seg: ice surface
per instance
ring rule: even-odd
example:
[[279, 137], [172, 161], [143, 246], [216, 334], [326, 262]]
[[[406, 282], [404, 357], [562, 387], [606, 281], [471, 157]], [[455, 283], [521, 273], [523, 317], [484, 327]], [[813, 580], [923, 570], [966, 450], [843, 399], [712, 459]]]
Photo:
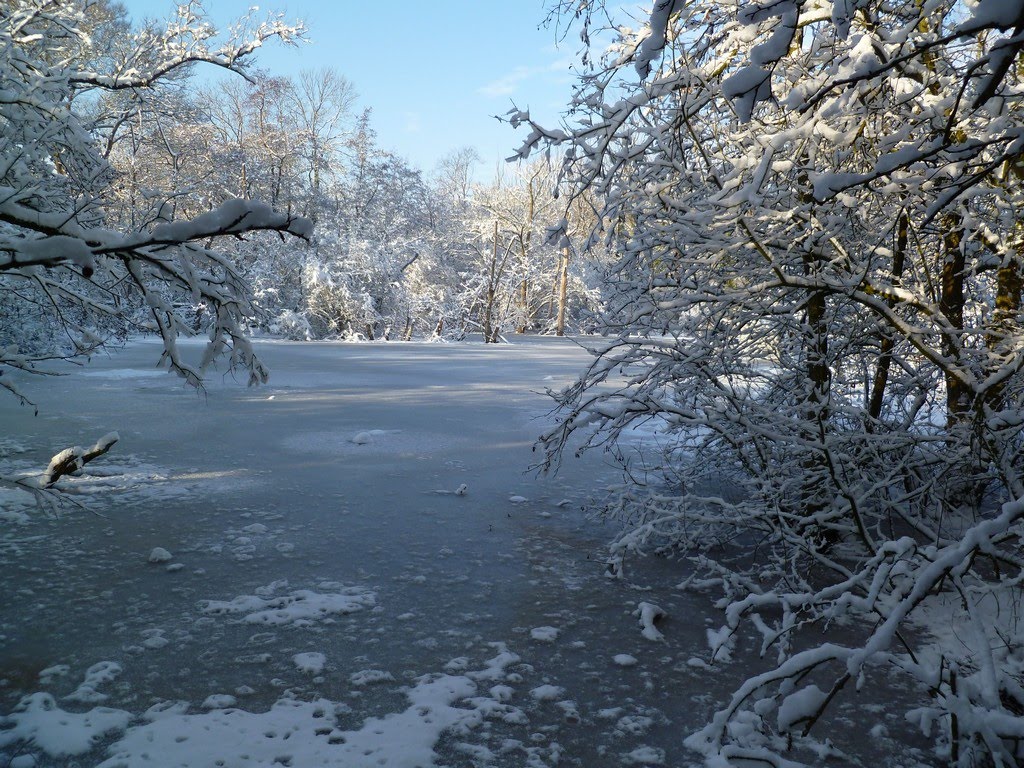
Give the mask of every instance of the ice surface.
[[[56, 449], [117, 429], [122, 439], [115, 450], [62, 481], [80, 504], [51, 517], [37, 512], [32, 501], [0, 504], [19, 524], [0, 526], [0, 556], [6, 578], [0, 622], [0, 765], [37, 758], [40, 766], [143, 766], [145, 754], [161, 756], [160, 766], [285, 765], [295, 768], [366, 764], [511, 767], [564, 765], [615, 766], [664, 753], [665, 765], [689, 765], [695, 758], [680, 742], [727, 693], [738, 669], [707, 664], [705, 627], [722, 623], [703, 596], [677, 591], [681, 562], [657, 558], [630, 560], [623, 579], [605, 580], [606, 544], [614, 526], [585, 518], [620, 477], [598, 453], [567, 461], [554, 478], [523, 472], [534, 461], [533, 440], [551, 422], [550, 403], [537, 387], [548, 376], [568, 383], [588, 356], [569, 339], [528, 339], [504, 346], [258, 342], [258, 354], [273, 368], [270, 388], [251, 390], [213, 374], [202, 398], [153, 367], [160, 345], [146, 341], [38, 386], [39, 418], [0, 399], [0, 463], [19, 472], [38, 474]], [[837, 705], [861, 761], [913, 766], [904, 722], [885, 719], [887, 734], [876, 741], [858, 738], [882, 718], [864, 707], [895, 695], [883, 689]], [[640, 598], [675, 619], [658, 645], [644, 640]], [[322, 654], [321, 671], [299, 669], [296, 654]], [[173, 555], [161, 565], [146, 563], [156, 545]], [[736, 664], [757, 653], [740, 641], [732, 655]], [[617, 652], [639, 659], [630, 669], [611, 662]], [[543, 628], [558, 629], [554, 643], [534, 638]], [[349, 438], [380, 430], [361, 446]]]

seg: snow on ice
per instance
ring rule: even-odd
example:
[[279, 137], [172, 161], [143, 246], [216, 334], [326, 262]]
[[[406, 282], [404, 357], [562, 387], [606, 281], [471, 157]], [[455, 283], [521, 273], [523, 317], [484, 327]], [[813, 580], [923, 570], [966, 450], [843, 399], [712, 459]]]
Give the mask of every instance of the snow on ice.
[[35, 747], [52, 757], [59, 758], [81, 755], [91, 750], [99, 739], [112, 732], [122, 731], [133, 717], [127, 712], [100, 706], [82, 714], [67, 712], [59, 708], [52, 695], [41, 691], [24, 697], [9, 715], [0, 717], [0, 748], [23, 741], [33, 743]]
[[168, 550], [162, 547], [156, 547], [151, 550], [148, 559], [148, 561], [155, 564], [169, 562], [173, 556]]
[[[405, 710], [367, 719], [358, 729], [344, 730], [337, 725], [339, 718], [351, 711], [347, 705], [322, 699], [303, 701], [282, 697], [266, 713], [253, 713], [229, 706], [204, 713], [190, 714], [188, 704], [176, 703], [157, 705], [143, 714], [144, 723], [127, 729], [109, 748], [111, 757], [100, 764], [99, 768], [139, 768], [152, 765], [152, 755], [158, 755], [162, 768], [214, 768], [218, 766], [268, 766], [280, 763], [284, 765], [349, 768], [419, 768], [436, 764], [434, 748], [442, 733], [466, 734], [483, 723], [487, 713], [506, 711], [499, 701], [489, 697], [475, 697], [478, 687], [471, 675], [434, 674], [421, 677], [405, 693], [409, 705]], [[487, 676], [514, 658], [500, 654], [478, 673]], [[127, 712], [119, 720], [111, 720], [106, 730], [125, 730]]]
[[281, 586], [286, 586], [287, 582], [263, 588], [262, 594], [238, 596], [229, 601], [207, 600], [202, 602], [201, 609], [205, 613], [217, 615], [241, 615], [242, 621], [253, 624], [308, 626], [317, 622], [328, 621], [334, 616], [350, 614], [376, 605], [376, 594], [364, 588], [333, 585], [325, 586], [338, 590], [333, 592], [317, 592], [310, 590], [296, 590], [287, 594], [274, 596], [273, 592]]
[[315, 675], [320, 674], [324, 669], [326, 662], [326, 657], [323, 653], [315, 652], [304, 652], [293, 655], [293, 661], [297, 668], [303, 673]]
[[[104, 661], [93, 665], [86, 671], [84, 679], [75, 691], [63, 697], [65, 700], [83, 703], [96, 703], [107, 700], [108, 695], [98, 691], [99, 686], [113, 681], [124, 671], [120, 664], [110, 661]], [[49, 675], [40, 674], [41, 681]]]
[[350, 683], [357, 687], [362, 687], [374, 684], [388, 682], [394, 682], [395, 678], [391, 673], [383, 670], [371, 669], [365, 669], [352, 673], [349, 678]]
[[530, 633], [532, 639], [541, 642], [553, 643], [557, 639], [559, 632], [557, 628], [549, 626], [543, 626], [541, 627], [533, 628]]

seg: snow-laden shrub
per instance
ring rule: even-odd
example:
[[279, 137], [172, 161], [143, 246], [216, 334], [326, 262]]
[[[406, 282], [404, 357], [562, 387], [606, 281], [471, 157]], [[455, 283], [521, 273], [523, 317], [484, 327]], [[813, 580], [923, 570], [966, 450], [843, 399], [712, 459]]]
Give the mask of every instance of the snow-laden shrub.
[[290, 340], [311, 340], [313, 336], [312, 328], [307, 318], [302, 314], [293, 310], [284, 310], [277, 315], [268, 323], [267, 328], [271, 333]]

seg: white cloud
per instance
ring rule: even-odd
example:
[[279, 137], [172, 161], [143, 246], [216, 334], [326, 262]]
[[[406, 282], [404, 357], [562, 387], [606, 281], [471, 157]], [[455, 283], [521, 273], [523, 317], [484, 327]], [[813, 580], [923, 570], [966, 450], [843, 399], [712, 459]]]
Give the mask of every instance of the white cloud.
[[519, 90], [521, 85], [528, 81], [536, 78], [549, 79], [552, 74], [564, 75], [568, 70], [571, 60], [566, 58], [561, 58], [549, 64], [538, 66], [518, 66], [509, 73], [486, 84], [477, 89], [481, 95], [492, 98], [512, 95]]

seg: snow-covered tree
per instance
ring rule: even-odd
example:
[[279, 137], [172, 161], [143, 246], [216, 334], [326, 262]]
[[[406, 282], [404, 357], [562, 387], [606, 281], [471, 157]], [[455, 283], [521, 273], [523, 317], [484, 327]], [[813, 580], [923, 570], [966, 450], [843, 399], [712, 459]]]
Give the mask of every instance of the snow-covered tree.
[[[726, 626], [711, 638], [716, 656], [749, 625], [777, 665], [747, 680], [707, 727], [687, 742], [713, 760], [754, 759], [781, 766], [780, 753], [809, 733], [843, 689], [863, 686], [880, 661], [905, 671], [930, 692], [929, 702], [909, 715], [937, 734], [955, 764], [1015, 764], [1021, 759], [1024, 633], [1017, 622], [1024, 513], [1022, 470], [1021, 200], [1019, 162], [1024, 134], [1015, 58], [1024, 44], [1024, 9], [1016, 2], [872, 4], [788, 2], [740, 5], [658, 0], [643, 30], [613, 27], [616, 45], [580, 82], [566, 128], [552, 131], [515, 112], [511, 121], [531, 128], [521, 154], [552, 143], [566, 153], [562, 173], [571, 199], [592, 192], [604, 205], [593, 237], [620, 251], [605, 326], [617, 339], [602, 349], [584, 379], [563, 394], [564, 422], [545, 439], [553, 461], [571, 434], [597, 426], [592, 443], [607, 444], [638, 421], [652, 421], [663, 434], [665, 479], [628, 490], [610, 506], [631, 523], [612, 549], [617, 568], [627, 554], [651, 547], [688, 556], [696, 570], [690, 585], [725, 590]], [[928, 605], [954, 602], [974, 634], [964, 646], [925, 653], [905, 628]], [[598, 39], [603, 3], [565, 3], [560, 10], [581, 20], [584, 40]], [[838, 621], [859, 629], [832, 642], [811, 634]], [[1004, 608], [1001, 620], [987, 620], [986, 605]]]
[[[204, 63], [244, 73], [249, 56], [269, 39], [294, 40], [303, 30], [278, 19], [245, 18], [226, 39], [219, 39], [195, 2], [182, 3], [166, 26], [151, 24], [132, 32], [110, 3], [14, 0], [0, 9], [0, 264], [0, 385], [23, 398], [8, 374], [14, 369], [38, 374], [45, 359], [86, 357], [112, 335], [140, 323], [161, 333], [166, 365], [193, 384], [200, 385], [204, 369], [223, 352], [230, 352], [231, 363], [247, 369], [252, 380], [263, 380], [267, 374], [245, 338], [245, 325], [253, 310], [249, 288], [230, 260], [216, 246], [217, 239], [267, 230], [308, 239], [312, 231], [308, 221], [249, 200], [229, 200], [185, 218], [175, 218], [175, 184], [181, 180], [173, 163], [166, 170], [166, 187], [160, 194], [146, 195], [141, 183], [127, 210], [119, 188], [119, 172], [107, 159], [140, 114], [145, 117], [132, 141], [166, 141], [167, 156], [177, 157], [184, 137], [175, 136], [173, 121], [164, 121], [146, 107], [149, 94], [193, 64]], [[207, 307], [209, 343], [199, 362], [186, 362], [176, 342], [180, 334], [194, 333], [192, 307], [200, 302]]]
[[596, 288], [603, 251], [593, 250], [587, 259], [569, 259], [571, 240], [588, 229], [589, 223], [582, 205], [574, 204], [568, 217], [555, 196], [555, 171], [547, 161], [522, 164], [489, 184], [475, 184], [471, 201], [449, 212], [450, 220], [459, 222], [454, 240], [460, 242], [463, 250], [460, 269], [462, 285], [458, 301], [469, 324], [493, 343], [509, 332], [524, 333], [529, 330], [562, 335], [567, 325], [575, 329], [598, 305], [600, 296]]

